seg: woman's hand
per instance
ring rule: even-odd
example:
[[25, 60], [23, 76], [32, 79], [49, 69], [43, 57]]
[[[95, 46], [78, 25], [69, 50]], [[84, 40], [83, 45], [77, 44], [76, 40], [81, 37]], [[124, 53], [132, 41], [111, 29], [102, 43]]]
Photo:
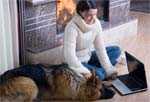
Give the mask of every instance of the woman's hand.
[[87, 79], [88, 79], [93, 75], [90, 73], [82, 73], [83, 76]]
[[105, 70], [106, 71], [106, 75], [107, 79], [109, 79], [113, 80], [117, 78], [117, 75], [118, 73], [115, 67], [113, 65], [112, 67]]

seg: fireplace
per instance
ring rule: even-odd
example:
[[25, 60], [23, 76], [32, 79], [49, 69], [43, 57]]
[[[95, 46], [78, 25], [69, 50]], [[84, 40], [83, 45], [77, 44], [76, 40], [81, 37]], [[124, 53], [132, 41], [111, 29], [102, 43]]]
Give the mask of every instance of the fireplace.
[[[18, 5], [19, 31], [20, 51], [20, 58], [21, 64], [25, 64], [28, 62], [26, 57], [28, 52], [35, 54], [37, 54], [57, 47], [63, 44], [63, 37], [64, 29], [69, 20], [71, 19], [75, 12], [76, 5], [78, 0], [18, 0]], [[109, 25], [118, 24], [128, 18], [129, 9], [130, 5], [130, 0], [96, 0], [97, 4], [98, 12], [98, 17], [99, 19], [104, 21], [105, 22], [109, 22]]]
[[[99, 19], [107, 23], [107, 25], [109, 21], [109, 26], [117, 25], [123, 22], [128, 21], [129, 17], [130, 4], [130, 0], [96, 0], [96, 2], [98, 10], [98, 15], [97, 15]], [[65, 26], [70, 19], [71, 19], [73, 14], [74, 14], [75, 10], [76, 4], [78, 0], [58, 0], [57, 9], [58, 7], [57, 12], [57, 18], [58, 16], [57, 29], [58, 33], [60, 33], [64, 31]]]
[[[63, 32], [66, 25], [69, 20], [71, 19], [75, 12], [75, 10], [78, 0], [56, 0], [58, 1], [57, 4], [57, 18], [58, 16], [57, 21], [57, 28], [58, 34]], [[109, 1], [107, 0], [96, 0], [96, 2], [98, 10], [98, 15], [97, 15], [100, 20], [109, 21]]]

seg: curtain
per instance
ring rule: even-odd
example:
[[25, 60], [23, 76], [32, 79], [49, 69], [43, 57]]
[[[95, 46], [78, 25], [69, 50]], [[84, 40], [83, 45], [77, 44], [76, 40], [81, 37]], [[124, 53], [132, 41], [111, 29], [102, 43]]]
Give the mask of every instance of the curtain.
[[17, 19], [17, 11], [16, 0], [0, 0], [0, 74], [9, 69], [14, 68], [14, 67], [19, 65], [18, 48], [18, 42]]

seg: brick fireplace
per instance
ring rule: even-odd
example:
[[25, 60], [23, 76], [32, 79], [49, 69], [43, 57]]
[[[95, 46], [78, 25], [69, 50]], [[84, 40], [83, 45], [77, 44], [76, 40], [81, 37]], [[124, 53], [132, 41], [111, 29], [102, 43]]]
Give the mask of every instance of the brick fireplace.
[[[28, 63], [27, 59], [28, 55], [28, 53], [37, 54], [57, 47], [63, 44], [63, 35], [64, 29], [68, 21], [71, 19], [75, 12], [75, 8], [78, 0], [18, 0], [19, 27], [20, 45], [20, 59], [22, 64]], [[130, 0], [96, 0], [98, 9], [98, 18], [103, 21], [102, 25], [104, 29], [111, 26], [116, 26], [123, 23], [128, 21], [129, 19]]]

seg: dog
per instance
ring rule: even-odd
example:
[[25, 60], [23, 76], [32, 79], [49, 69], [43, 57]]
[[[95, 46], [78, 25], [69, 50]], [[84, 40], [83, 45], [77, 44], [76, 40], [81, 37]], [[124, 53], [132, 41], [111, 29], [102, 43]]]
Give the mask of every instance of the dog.
[[103, 88], [102, 82], [96, 76], [94, 70], [92, 73], [92, 77], [88, 79], [86, 79], [82, 77], [77, 74], [66, 65], [67, 64], [48, 66], [50, 67], [45, 67], [44, 65], [38, 64], [36, 65], [27, 65], [7, 71], [3, 74], [0, 77], [0, 98], [2, 98], [2, 102], [12, 102], [12, 100], [17, 100], [14, 102], [32, 102], [35, 100], [39, 102], [45, 101], [56, 100], [78, 100], [83, 101], [96, 100], [107, 95], [108, 94], [103, 94], [108, 90], [104, 90], [107, 88]]

